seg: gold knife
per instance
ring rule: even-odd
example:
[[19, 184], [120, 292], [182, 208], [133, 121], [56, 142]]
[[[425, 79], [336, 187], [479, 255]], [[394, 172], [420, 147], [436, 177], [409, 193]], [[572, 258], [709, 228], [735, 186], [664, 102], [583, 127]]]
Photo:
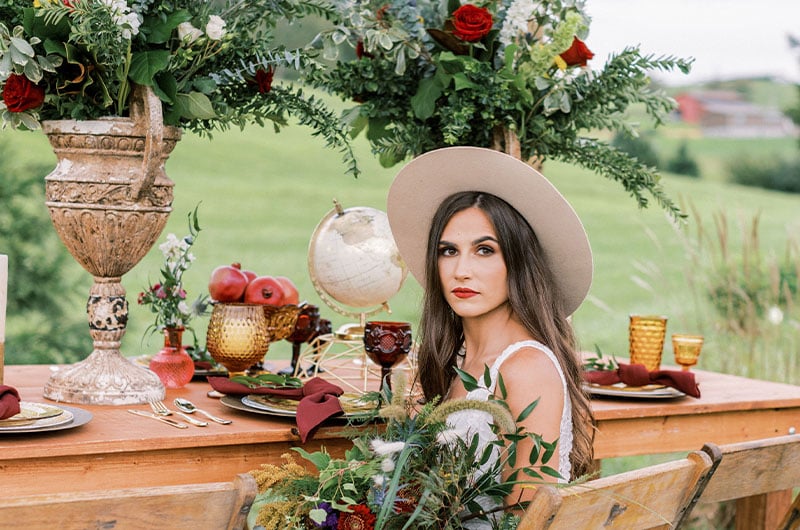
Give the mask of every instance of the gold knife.
[[157, 420], [177, 428], [185, 429], [189, 427], [187, 424], [180, 423], [165, 417], [141, 411], [130, 409], [126, 410], [130, 413]]

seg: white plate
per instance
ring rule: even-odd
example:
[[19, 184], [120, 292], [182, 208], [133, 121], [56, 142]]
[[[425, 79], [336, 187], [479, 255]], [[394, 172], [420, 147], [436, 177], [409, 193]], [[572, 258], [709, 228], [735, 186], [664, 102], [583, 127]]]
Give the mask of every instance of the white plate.
[[605, 386], [607, 385], [584, 384], [584, 389], [591, 394], [597, 396], [620, 397], [638, 399], [667, 399], [671, 398], [684, 397], [686, 394], [676, 389], [661, 385], [650, 385], [642, 387], [630, 387], [622, 383]]

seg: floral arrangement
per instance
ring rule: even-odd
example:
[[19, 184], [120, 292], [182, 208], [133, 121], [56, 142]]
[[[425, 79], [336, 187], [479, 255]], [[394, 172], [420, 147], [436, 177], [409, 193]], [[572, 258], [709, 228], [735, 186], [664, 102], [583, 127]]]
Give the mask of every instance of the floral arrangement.
[[[380, 426], [360, 426], [351, 437], [353, 444], [343, 458], [334, 458], [324, 451], [309, 453], [300, 448], [293, 449], [313, 466], [300, 465], [292, 454], [285, 454], [281, 465], [266, 464], [252, 472], [260, 487], [248, 519], [249, 528], [271, 530], [286, 528], [303, 529], [356, 530], [417, 528], [460, 529], [465, 521], [476, 519], [492, 522], [493, 528], [514, 529], [519, 518], [509, 508], [524, 508], [524, 502], [513, 507], [503, 505], [514, 484], [540, 484], [544, 474], [558, 477], [557, 471], [547, 466], [557, 444], [545, 442], [540, 435], [523, 431], [511, 417], [503, 396], [486, 402], [465, 399], [426, 403], [415, 415], [408, 414], [411, 406], [406, 399], [405, 373], [398, 371], [393, 374], [393, 391], [385, 389], [382, 398], [372, 397], [385, 405], [377, 411], [377, 418], [383, 420]], [[474, 435], [449, 427], [445, 419], [453, 412], [476, 408], [491, 414], [497, 439], [484, 444]], [[516, 444], [528, 436], [536, 442], [528, 467], [523, 466], [504, 479], [502, 470], [516, 462]], [[477, 388], [477, 381], [468, 374], [458, 372], [466, 388]], [[521, 422], [537, 406], [535, 401], [516, 420]], [[487, 508], [490, 499], [497, 508]], [[500, 381], [497, 388], [505, 389]]]
[[340, 125], [338, 117], [319, 100], [291, 86], [280, 86], [274, 81], [277, 69], [300, 70], [310, 58], [304, 50], [291, 50], [272, 42], [274, 29], [280, 21], [290, 21], [311, 14], [325, 14], [324, 0], [215, 0], [211, 1], [177, 0], [166, 2], [152, 0], [0, 0], [0, 117], [4, 126], [38, 130], [40, 120], [65, 119], [81, 120], [128, 115], [133, 84], [151, 87], [164, 105], [164, 123], [207, 134], [216, 129], [272, 122], [277, 129], [286, 124], [289, 114], [325, 138], [329, 146], [342, 150], [353, 174], [357, 172], [349, 142]]
[[584, 9], [585, 0], [506, 0], [491, 2], [484, 0], [461, 4], [459, 0], [417, 0], [411, 3], [404, 0], [331, 0], [336, 7], [332, 28], [324, 30], [314, 42], [328, 60], [335, 61], [333, 67], [315, 69], [308, 74], [309, 82], [358, 105], [343, 114], [354, 135], [363, 131], [385, 167], [427, 151], [449, 145], [471, 145], [502, 149], [525, 160], [555, 159], [580, 165], [621, 183], [642, 208], [648, 204], [647, 193], [675, 216], [683, 216], [661, 188], [656, 171], [590, 134], [604, 130], [635, 132], [633, 125], [625, 121], [624, 113], [631, 105], [640, 104], [658, 125], [675, 106], [675, 101], [653, 88], [648, 72], [653, 70], [689, 72], [691, 60], [643, 55], [638, 47], [629, 47], [611, 57], [599, 72], [588, 67], [593, 55], [587, 44], [590, 20]]
[[155, 315], [155, 322], [147, 329], [152, 332], [159, 331], [169, 328], [183, 328], [193, 333], [189, 324], [193, 317], [205, 314], [209, 303], [207, 295], [201, 295], [190, 305], [186, 303], [187, 295], [183, 285], [183, 275], [189, 268], [196, 258], [190, 251], [201, 229], [198, 221], [197, 208], [189, 214], [189, 234], [179, 240], [174, 233], [167, 234], [166, 241], [158, 246], [164, 257], [164, 264], [161, 270], [161, 280], [150, 285], [147, 290], [139, 293], [138, 304], [148, 306]]

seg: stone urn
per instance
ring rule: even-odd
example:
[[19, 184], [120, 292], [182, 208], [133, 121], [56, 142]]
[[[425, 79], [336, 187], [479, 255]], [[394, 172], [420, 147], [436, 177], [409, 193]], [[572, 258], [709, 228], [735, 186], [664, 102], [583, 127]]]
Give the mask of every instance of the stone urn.
[[42, 126], [57, 156], [57, 166], [46, 178], [46, 204], [56, 231], [71, 254], [94, 278], [87, 304], [89, 332], [93, 340], [93, 351], [82, 361], [54, 372], [44, 387], [44, 397], [57, 401], [98, 405], [137, 404], [164, 397], [164, 386], [154, 373], [124, 357], [120, 351], [121, 340], [126, 330], [129, 307], [120, 278], [140, 261], [157, 241], [172, 209], [173, 184], [165, 175], [164, 164], [182, 134], [180, 129], [163, 126], [161, 102], [149, 88], [137, 86], [134, 90], [129, 118], [111, 118], [88, 121], [63, 120], [43, 122]]

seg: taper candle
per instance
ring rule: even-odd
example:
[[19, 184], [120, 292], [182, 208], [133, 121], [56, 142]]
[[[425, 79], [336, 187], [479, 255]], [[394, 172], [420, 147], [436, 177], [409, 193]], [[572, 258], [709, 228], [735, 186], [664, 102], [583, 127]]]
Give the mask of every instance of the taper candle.
[[4, 357], [5, 329], [7, 298], [8, 270], [8, 256], [0, 253], [0, 384], [2, 384], [4, 377]]

